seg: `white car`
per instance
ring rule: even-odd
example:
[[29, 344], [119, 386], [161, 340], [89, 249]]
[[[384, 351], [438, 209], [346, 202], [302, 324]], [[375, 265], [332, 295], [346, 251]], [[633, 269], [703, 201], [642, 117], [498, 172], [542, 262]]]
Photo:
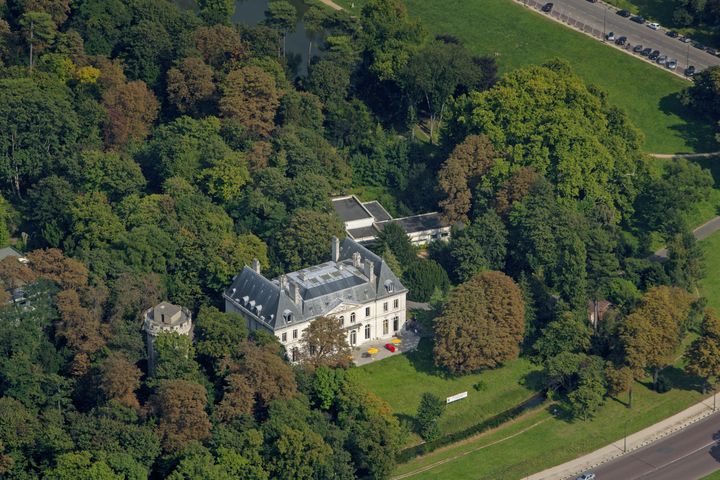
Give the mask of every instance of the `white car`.
[[654, 30], [658, 30], [660, 27], [661, 26], [657, 23], [651, 23], [647, 24], [648, 27]]
[[596, 478], [595, 474], [591, 472], [587, 473], [586, 473], [576, 478], [578, 479], [575, 480], [595, 480]]

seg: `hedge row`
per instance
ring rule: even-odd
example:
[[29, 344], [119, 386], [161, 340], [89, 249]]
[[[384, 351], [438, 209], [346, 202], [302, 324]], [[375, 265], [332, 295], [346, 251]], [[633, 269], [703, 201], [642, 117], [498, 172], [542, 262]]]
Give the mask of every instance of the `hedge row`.
[[402, 450], [397, 457], [397, 463], [405, 463], [417, 457], [431, 452], [437, 449], [497, 427], [515, 418], [528, 409], [536, 405], [538, 399], [544, 398], [543, 393], [535, 395], [529, 399], [484, 421], [474, 425], [468, 428], [419, 445]]

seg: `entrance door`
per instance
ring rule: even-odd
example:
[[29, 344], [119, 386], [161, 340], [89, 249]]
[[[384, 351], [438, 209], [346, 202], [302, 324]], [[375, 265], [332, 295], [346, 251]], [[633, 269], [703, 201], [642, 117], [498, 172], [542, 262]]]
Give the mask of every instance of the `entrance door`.
[[398, 331], [399, 327], [399, 317], [395, 316], [393, 320], [393, 331], [396, 332]]
[[355, 346], [357, 342], [357, 333], [354, 329], [350, 334], [350, 342], [351, 346]]

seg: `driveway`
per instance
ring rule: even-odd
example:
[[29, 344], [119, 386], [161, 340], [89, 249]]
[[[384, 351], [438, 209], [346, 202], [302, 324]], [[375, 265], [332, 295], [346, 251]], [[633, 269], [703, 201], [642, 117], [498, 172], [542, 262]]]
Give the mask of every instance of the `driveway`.
[[[632, 46], [639, 44], [658, 50], [663, 54], [678, 61], [678, 67], [677, 71], [682, 72], [686, 66], [691, 65], [695, 66], [697, 70], [702, 70], [710, 66], [720, 65], [720, 58], [695, 48], [691, 44], [687, 44], [666, 35], [667, 30], [663, 27], [656, 31], [646, 25], [641, 25], [618, 15], [616, 8], [601, 2], [593, 3], [587, 0], [553, 0], [554, 7], [550, 15], [556, 19], [581, 29], [593, 36], [602, 37], [603, 33], [614, 32], [616, 38], [625, 35]], [[515, 0], [538, 9], [546, 2], [543, 0]], [[642, 78], [637, 80], [642, 83]], [[640, 58], [646, 58], [636, 54]]]

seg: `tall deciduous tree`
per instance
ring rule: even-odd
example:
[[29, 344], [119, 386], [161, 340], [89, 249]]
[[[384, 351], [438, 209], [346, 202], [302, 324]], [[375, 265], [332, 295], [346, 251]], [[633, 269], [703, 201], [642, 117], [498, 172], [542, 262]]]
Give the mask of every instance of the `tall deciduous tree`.
[[446, 197], [439, 203], [446, 221], [452, 223], [460, 221], [467, 222], [472, 205], [472, 199], [473, 191], [480, 181], [481, 177], [486, 173], [491, 166], [495, 156], [495, 151], [489, 139], [485, 136], [472, 135], [468, 137], [454, 149], [452, 153], [443, 164], [439, 173], [439, 185]]
[[485, 368], [494, 368], [509, 360], [517, 357], [525, 326], [525, 309], [520, 290], [513, 280], [500, 272], [482, 272], [452, 291], [440, 317], [435, 321], [436, 344], [434, 350], [436, 364], [446, 368], [453, 373], [466, 374]]
[[317, 317], [303, 332], [300, 343], [302, 348], [301, 353], [304, 362], [314, 367], [325, 366], [336, 368], [349, 366], [351, 362], [351, 351], [347, 341], [347, 335], [338, 319], [331, 317]]
[[247, 66], [229, 72], [222, 85], [222, 94], [219, 105], [220, 112], [225, 119], [239, 123], [252, 135], [262, 137], [268, 136], [274, 127], [274, 117], [279, 104], [279, 96], [274, 78], [259, 67], [253, 66]]
[[692, 375], [696, 375], [702, 377], [705, 381], [703, 388], [704, 391], [707, 385], [714, 385], [720, 377], [720, 321], [715, 312], [711, 310], [707, 310], [703, 319], [701, 330], [701, 334], [690, 346], [685, 354], [687, 360], [686, 371]]
[[678, 288], [670, 287], [656, 287], [651, 289], [644, 295], [638, 308], [626, 318], [620, 326], [619, 337], [624, 350], [626, 363], [633, 371], [636, 378], [643, 378], [645, 370], [652, 370], [653, 378], [656, 389], [659, 374], [662, 369], [672, 363], [675, 354], [685, 334], [692, 299], [688, 293]]
[[20, 25], [29, 48], [29, 66], [31, 70], [34, 65], [34, 61], [35, 53], [41, 51], [51, 44], [57, 33], [57, 27], [53, 21], [50, 14], [42, 11], [29, 11], [20, 18]]
[[267, 24], [281, 32], [283, 37], [282, 55], [286, 56], [286, 41], [287, 33], [294, 27], [297, 20], [297, 10], [291, 3], [285, 0], [270, 0], [268, 4], [268, 9], [265, 13], [267, 18]]
[[444, 410], [445, 402], [434, 394], [426, 392], [422, 396], [416, 417], [419, 429], [419, 433], [425, 441], [431, 441], [439, 437], [440, 433], [437, 423]]
[[203, 102], [207, 101], [215, 91], [215, 86], [213, 80], [213, 70], [202, 59], [194, 57], [188, 57], [181, 60], [176, 67], [169, 69], [167, 73], [167, 91], [168, 99], [180, 113], [187, 113], [196, 114], [201, 110]]
[[99, 387], [107, 401], [114, 400], [130, 408], [139, 409], [139, 403], [137, 398], [135, 392], [140, 386], [140, 379], [143, 373], [121, 353], [114, 352], [100, 362], [99, 369]]
[[311, 265], [319, 264], [329, 257], [332, 236], [339, 237], [343, 236], [343, 228], [337, 216], [333, 213], [325, 213], [302, 208], [295, 211], [290, 217], [284, 230], [277, 238], [277, 250], [287, 269], [294, 270]]
[[223, 358], [235, 356], [238, 352], [238, 346], [247, 339], [248, 331], [245, 318], [238, 314], [221, 312], [215, 307], [202, 306], [198, 314], [195, 323], [196, 344], [197, 352], [201, 357], [210, 361], [212, 366], [217, 365]]
[[196, 383], [184, 380], [167, 380], [160, 383], [155, 394], [151, 399], [152, 408], [158, 419], [157, 430], [164, 448], [169, 451], [175, 451], [179, 450], [190, 441], [197, 440], [202, 441], [210, 436], [211, 425], [205, 410], [207, 402], [207, 395], [204, 387]]
[[107, 111], [108, 123], [105, 133], [106, 144], [120, 148], [130, 142], [141, 141], [148, 136], [151, 126], [158, 114], [159, 104], [153, 93], [148, 89], [146, 84], [139, 79], [107, 90], [103, 95], [103, 104]]

